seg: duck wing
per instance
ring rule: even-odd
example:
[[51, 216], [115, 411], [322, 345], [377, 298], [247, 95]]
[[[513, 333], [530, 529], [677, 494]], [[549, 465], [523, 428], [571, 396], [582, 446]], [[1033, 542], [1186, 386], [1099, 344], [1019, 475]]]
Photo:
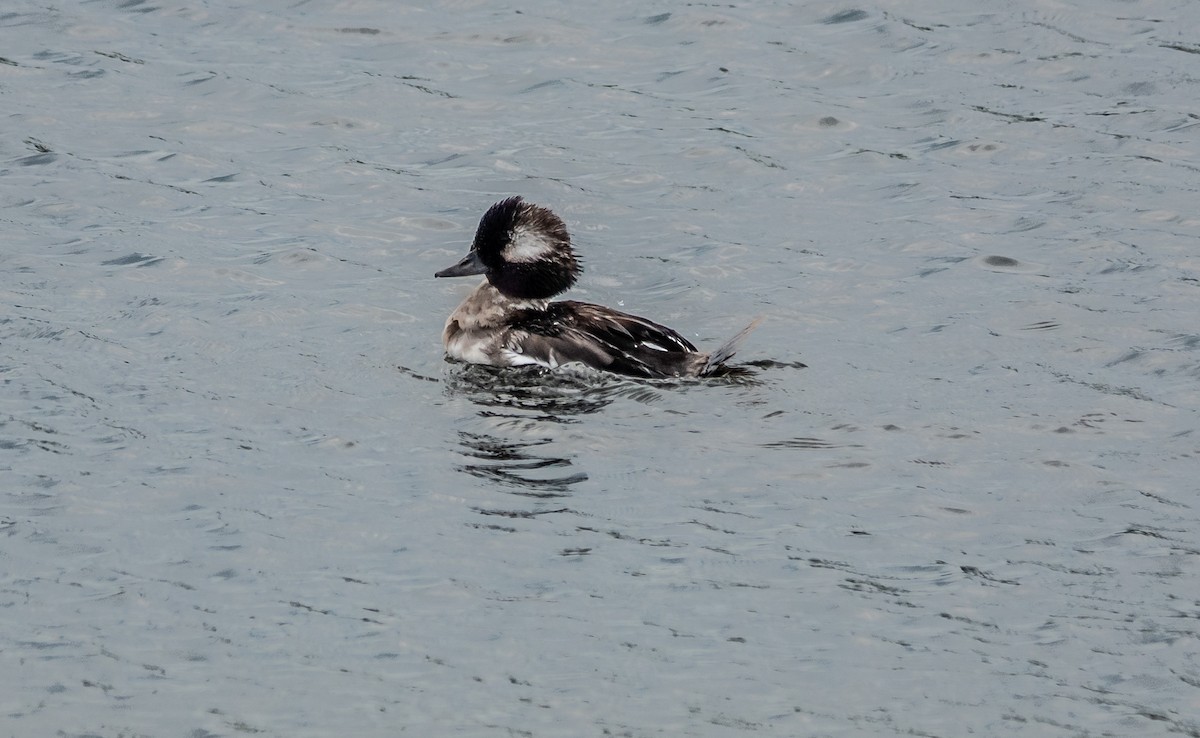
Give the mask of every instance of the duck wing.
[[698, 353], [694, 345], [674, 330], [640, 317], [592, 304], [573, 301], [552, 302], [543, 310], [519, 311], [510, 322], [509, 338], [505, 343], [506, 355], [513, 364], [536, 364], [552, 367], [574, 361], [607, 371], [647, 378], [696, 375], [704, 365], [706, 356]]

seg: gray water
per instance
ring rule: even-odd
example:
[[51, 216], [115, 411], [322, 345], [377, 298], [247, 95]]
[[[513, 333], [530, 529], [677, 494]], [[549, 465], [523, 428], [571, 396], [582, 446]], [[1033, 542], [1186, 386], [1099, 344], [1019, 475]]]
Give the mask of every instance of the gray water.
[[[0, 680], [0, 734], [7, 736], [1119, 736], [1200, 735], [1200, 214], [1200, 5], [1193, 1], [581, 3], [218, 2], [9, 2], [0, 11]], [[739, 355], [754, 377], [677, 383], [497, 372], [444, 362], [441, 323], [474, 282], [431, 279], [465, 252], [483, 209], [513, 193], [557, 210], [569, 224], [588, 270], [571, 296], [651, 317], [711, 348], [761, 313], [768, 318]]]

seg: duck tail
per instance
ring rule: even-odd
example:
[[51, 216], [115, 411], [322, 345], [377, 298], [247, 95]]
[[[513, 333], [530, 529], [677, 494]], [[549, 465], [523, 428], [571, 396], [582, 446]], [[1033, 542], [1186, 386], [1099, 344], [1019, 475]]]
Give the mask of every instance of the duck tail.
[[763, 316], [759, 316], [722, 345], [710, 353], [699, 373], [702, 376], [707, 376], [723, 367], [724, 363], [732, 358], [748, 335], [756, 329], [763, 320]]

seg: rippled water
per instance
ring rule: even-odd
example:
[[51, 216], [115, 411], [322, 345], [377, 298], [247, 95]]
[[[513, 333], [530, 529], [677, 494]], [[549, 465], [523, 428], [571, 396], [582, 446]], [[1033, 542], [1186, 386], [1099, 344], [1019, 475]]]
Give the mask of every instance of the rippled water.
[[[1200, 735], [1200, 546], [1197, 471], [1200, 370], [1200, 155], [1200, 6], [1193, 2], [657, 3], [280, 3], [101, 1], [52, 5], [16, 0], [0, 9], [0, 275], [6, 312], [0, 323], [0, 734], [16, 736], [579, 735]], [[760, 313], [768, 319], [741, 352], [754, 376], [683, 384], [497, 371], [444, 363], [438, 341], [443, 319], [472, 285], [431, 277], [462, 254], [484, 208], [512, 193], [556, 209], [573, 231], [588, 270], [572, 295], [652, 317], [710, 348]]]

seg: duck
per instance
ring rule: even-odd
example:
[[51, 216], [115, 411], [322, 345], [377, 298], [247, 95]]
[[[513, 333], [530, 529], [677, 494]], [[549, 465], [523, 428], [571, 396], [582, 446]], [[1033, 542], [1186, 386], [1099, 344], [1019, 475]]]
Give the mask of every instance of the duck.
[[534, 366], [551, 369], [574, 363], [620, 375], [649, 379], [705, 377], [723, 373], [743, 341], [761, 322], [760, 316], [712, 352], [701, 352], [679, 332], [650, 320], [600, 305], [572, 300], [551, 300], [573, 286], [583, 271], [565, 223], [549, 209], [513, 196], [493, 204], [480, 219], [470, 250], [459, 262], [433, 275], [440, 279], [484, 274], [484, 279], [447, 318], [442, 336], [445, 352], [450, 358], [467, 363], [506, 367]]

